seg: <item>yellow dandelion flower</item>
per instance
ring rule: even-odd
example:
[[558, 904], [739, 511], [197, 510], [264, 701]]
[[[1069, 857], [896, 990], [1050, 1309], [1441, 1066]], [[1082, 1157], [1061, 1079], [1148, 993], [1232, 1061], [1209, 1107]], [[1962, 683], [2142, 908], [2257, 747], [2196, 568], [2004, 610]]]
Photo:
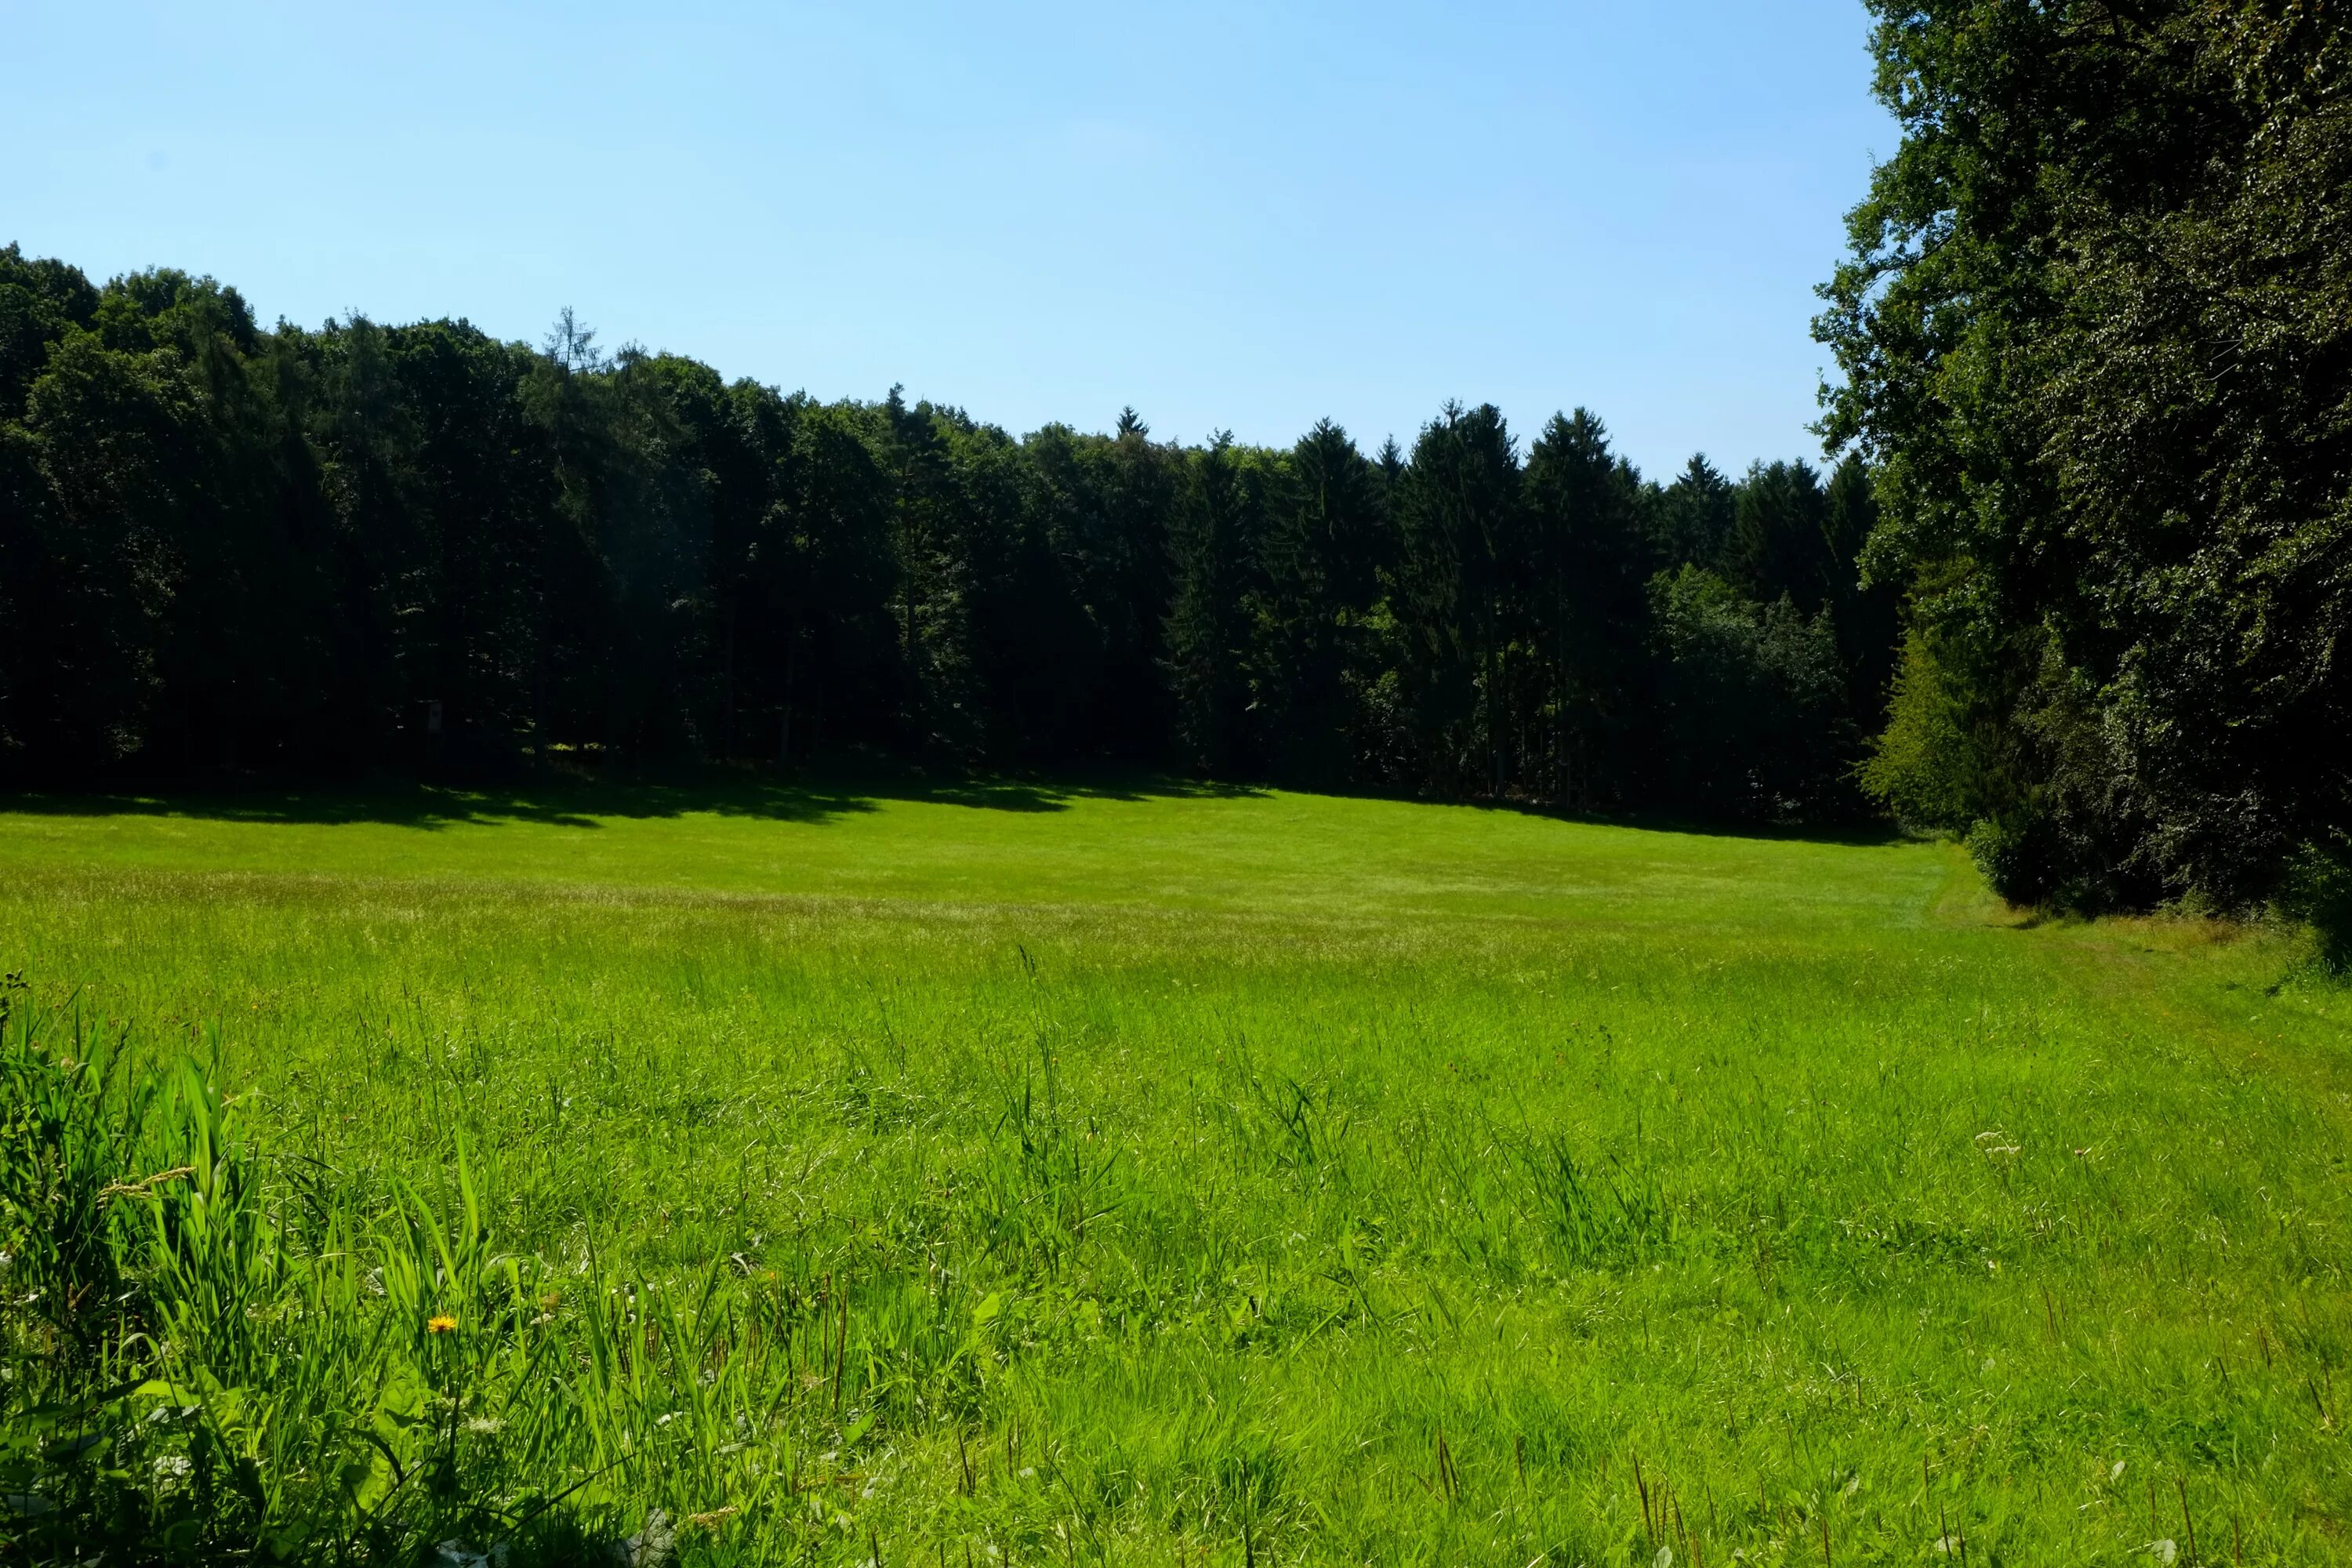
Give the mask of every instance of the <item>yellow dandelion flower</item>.
[[436, 1335], [455, 1331], [458, 1325], [456, 1317], [446, 1314], [436, 1314], [428, 1320], [426, 1326], [429, 1332]]

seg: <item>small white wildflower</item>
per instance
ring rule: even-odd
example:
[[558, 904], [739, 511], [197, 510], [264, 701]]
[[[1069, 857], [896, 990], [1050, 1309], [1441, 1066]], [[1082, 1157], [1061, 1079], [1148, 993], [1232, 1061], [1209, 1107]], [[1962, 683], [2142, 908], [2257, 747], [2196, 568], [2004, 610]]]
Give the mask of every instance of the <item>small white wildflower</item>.
[[2160, 1563], [2169, 1565], [2176, 1562], [2178, 1555], [2178, 1546], [2171, 1538], [2162, 1538], [2150, 1542], [2148, 1548], [2155, 1560]]

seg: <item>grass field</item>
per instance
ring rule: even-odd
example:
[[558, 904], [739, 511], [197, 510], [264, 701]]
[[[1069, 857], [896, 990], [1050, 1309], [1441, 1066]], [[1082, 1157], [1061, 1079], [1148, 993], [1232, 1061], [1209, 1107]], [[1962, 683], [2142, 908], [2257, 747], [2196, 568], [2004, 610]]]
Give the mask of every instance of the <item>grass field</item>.
[[[415, 1194], [416, 1214], [452, 1215], [480, 1192], [479, 1256], [509, 1255], [543, 1310], [529, 1321], [451, 1309], [458, 1326], [412, 1353], [476, 1357], [442, 1384], [449, 1442], [494, 1447], [522, 1428], [518, 1380], [557, 1378], [574, 1436], [499, 1461], [616, 1540], [662, 1509], [682, 1560], [923, 1563], [1815, 1563], [2352, 1561], [2352, 994], [2304, 970], [2286, 937], [2184, 921], [2025, 925], [1990, 903], [1950, 846], [1648, 832], [1503, 811], [1266, 794], [1004, 784], [965, 789], [291, 796], [236, 803], [0, 801], [0, 966], [22, 971], [47, 1026], [211, 1060], [255, 1146], [320, 1190]], [[256, 1380], [294, 1375], [250, 1372], [236, 1439], [268, 1448]], [[368, 1296], [423, 1313], [431, 1279]], [[449, 1556], [490, 1549], [495, 1510]], [[310, 1409], [376, 1396], [317, 1386]]]

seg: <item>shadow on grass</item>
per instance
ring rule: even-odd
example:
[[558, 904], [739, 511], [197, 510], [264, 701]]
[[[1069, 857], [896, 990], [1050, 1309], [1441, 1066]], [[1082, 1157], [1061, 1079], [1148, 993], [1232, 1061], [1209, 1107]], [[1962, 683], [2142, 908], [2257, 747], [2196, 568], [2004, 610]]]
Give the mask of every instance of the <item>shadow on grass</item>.
[[1253, 787], [1206, 783], [1152, 773], [1084, 775], [1049, 781], [993, 774], [930, 775], [909, 773], [781, 779], [719, 773], [667, 781], [562, 776], [542, 782], [464, 784], [411, 783], [297, 786], [185, 783], [86, 794], [0, 794], [0, 812], [76, 816], [150, 816], [229, 822], [327, 825], [372, 824], [433, 829], [459, 825], [520, 822], [581, 829], [594, 829], [605, 819], [656, 819], [700, 813], [817, 826], [875, 811], [885, 802], [916, 802], [1021, 814], [1058, 813], [1082, 798], [1129, 802], [1177, 798], [1242, 798], [1264, 793]]
[[[0, 794], [0, 812], [79, 816], [149, 816], [233, 822], [331, 825], [367, 823], [424, 828], [515, 821], [588, 830], [609, 819], [642, 820], [706, 814], [817, 826], [871, 812], [890, 802], [923, 803], [1017, 814], [1055, 814], [1084, 799], [1136, 803], [1157, 799], [1254, 798], [1266, 793], [1259, 786], [1208, 782], [1153, 772], [1078, 771], [1050, 777], [879, 768], [824, 770], [790, 778], [715, 768], [675, 776], [603, 776], [583, 772], [519, 782], [266, 784], [249, 781], [156, 784], [91, 793]], [[1341, 797], [1453, 805], [1552, 821], [1705, 837], [1880, 847], [1906, 842], [1910, 836], [1884, 822], [1786, 824], [1716, 820], [1657, 812], [1615, 815], [1574, 811], [1531, 802], [1478, 799], [1444, 802], [1402, 793], [1339, 790], [1320, 792]]]
[[[1887, 821], [1774, 822], [1703, 817], [1660, 810], [1643, 810], [1618, 813], [1582, 811], [1535, 802], [1489, 798], [1444, 802], [1479, 810], [1572, 824], [1702, 837], [1808, 843], [1871, 848], [1920, 841], [1919, 836]], [[1403, 795], [1382, 795], [1376, 797], [1409, 800], [1430, 798]]]

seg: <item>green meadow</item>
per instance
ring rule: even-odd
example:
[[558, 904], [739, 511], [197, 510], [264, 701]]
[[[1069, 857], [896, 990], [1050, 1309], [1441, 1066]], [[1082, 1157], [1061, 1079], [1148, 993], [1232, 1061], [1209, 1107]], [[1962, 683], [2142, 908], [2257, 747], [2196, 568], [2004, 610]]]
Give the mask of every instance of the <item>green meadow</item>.
[[[87, 1424], [117, 1457], [85, 1482], [147, 1522], [242, 1518], [252, 1555], [458, 1563], [599, 1552], [615, 1563], [1637, 1564], [2352, 1562], [2352, 998], [2282, 931], [2182, 921], [2030, 923], [1991, 900], [1950, 845], [1647, 831], [1517, 811], [1137, 784], [646, 789], [0, 802], [0, 944], [19, 1048], [160, 1075], [154, 1112], [196, 1156], [130, 1142], [102, 1213], [160, 1318], [92, 1333], [91, 1364], [146, 1379], [146, 1405], [107, 1416], [50, 1387], [48, 1436], [27, 1436], [33, 1339], [14, 1342], [12, 1463]], [[199, 1215], [242, 1215], [201, 1258]], [[59, 1503], [35, 1478], [13, 1529]]]

